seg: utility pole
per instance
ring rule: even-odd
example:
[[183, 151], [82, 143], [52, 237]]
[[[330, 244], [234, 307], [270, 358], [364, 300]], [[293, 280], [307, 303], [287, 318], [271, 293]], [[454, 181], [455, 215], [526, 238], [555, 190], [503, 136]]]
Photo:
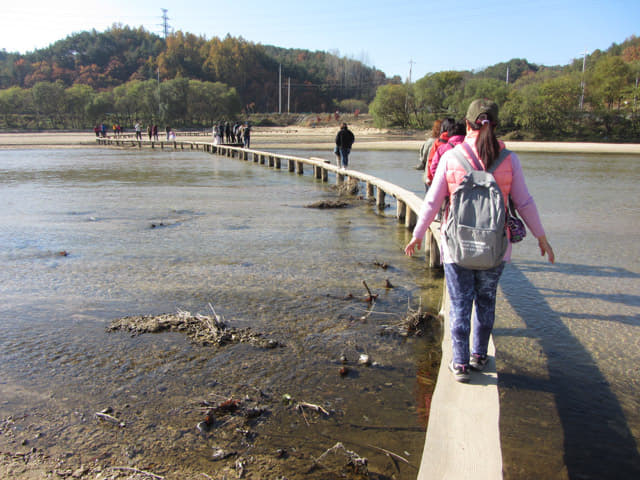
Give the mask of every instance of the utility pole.
[[415, 62], [414, 63], [412, 59], [409, 60], [410, 67], [408, 79], [407, 92], [405, 102], [405, 113], [408, 117], [408, 106], [409, 94], [411, 83], [412, 71], [412, 67]]
[[287, 114], [291, 113], [290, 112], [290, 105], [291, 87], [291, 80], [289, 76], [288, 78], [288, 86], [287, 105]]
[[282, 112], [282, 73], [281, 64], [279, 64], [279, 71], [278, 92], [278, 113], [281, 114]]
[[581, 89], [581, 93], [580, 102], [579, 106], [580, 110], [583, 110], [584, 102], [585, 79], [585, 73], [586, 57], [587, 51], [586, 48], [583, 54], [583, 65], [582, 70]]
[[159, 117], [161, 116], [161, 112], [160, 95], [160, 78], [159, 67], [157, 67], [157, 88], [158, 108], [158, 113]]
[[411, 58], [409, 62], [410, 66], [410, 67], [408, 79], [408, 84], [411, 85], [412, 77], [412, 67], [415, 63]]

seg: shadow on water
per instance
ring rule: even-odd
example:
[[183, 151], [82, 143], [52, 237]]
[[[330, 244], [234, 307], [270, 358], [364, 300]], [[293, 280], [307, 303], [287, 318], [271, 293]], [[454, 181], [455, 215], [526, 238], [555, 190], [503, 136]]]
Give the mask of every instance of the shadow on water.
[[[558, 440], [558, 448], [564, 442], [564, 466], [555, 469], [556, 476], [574, 479], [640, 478], [640, 457], [637, 444], [630, 429], [621, 405], [591, 353], [571, 332], [563, 321], [564, 313], [560, 314], [551, 307], [546, 298], [556, 295], [578, 298], [594, 298], [592, 293], [569, 290], [539, 289], [526, 276], [549, 267], [541, 262], [524, 262], [506, 269], [500, 288], [510, 305], [527, 328], [497, 328], [493, 331], [496, 338], [525, 337], [535, 340], [546, 357], [546, 375], [535, 376], [528, 373], [525, 365], [498, 374], [501, 393], [518, 397], [518, 405], [507, 406], [506, 410], [513, 409], [508, 415], [526, 416], [528, 411], [540, 409], [537, 415], [539, 421], [554, 416], [550, 409], [554, 404], [564, 440]], [[505, 478], [550, 478], [551, 474], [540, 453], [551, 441], [547, 438], [516, 438], [529, 434], [512, 426], [520, 421], [501, 417], [501, 430], [503, 437], [511, 435], [518, 442], [529, 445], [529, 453], [534, 458], [528, 472], [519, 477], [516, 466], [510, 476], [508, 463], [528, 462], [516, 455], [511, 458], [505, 453]], [[636, 279], [640, 276], [626, 269], [580, 265], [558, 264], [554, 274], [600, 277], [627, 277]], [[640, 304], [640, 296], [604, 295], [603, 301]], [[618, 316], [614, 320], [631, 325], [639, 325], [638, 318]], [[546, 396], [551, 399], [546, 406], [539, 399]], [[528, 298], [523, 301], [522, 294], [523, 287], [527, 290]], [[602, 316], [593, 316], [593, 320], [603, 320]], [[586, 313], [579, 318], [592, 318]], [[531, 469], [545, 470], [532, 473]], [[533, 315], [531, 305], [536, 306]]]

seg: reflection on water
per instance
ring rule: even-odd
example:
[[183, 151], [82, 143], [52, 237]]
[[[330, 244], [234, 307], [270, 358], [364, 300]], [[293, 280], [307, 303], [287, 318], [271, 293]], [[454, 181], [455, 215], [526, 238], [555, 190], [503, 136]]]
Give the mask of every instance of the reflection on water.
[[[438, 310], [441, 278], [425, 275], [424, 265], [401, 255], [408, 233], [390, 216], [376, 215], [374, 206], [361, 202], [345, 210], [313, 210], [305, 206], [336, 193], [314, 179], [202, 153], [126, 152], [110, 150], [0, 151], [0, 221], [2, 314], [0, 319], [1, 417], [38, 418], [37, 422], [19, 422], [20, 439], [53, 455], [74, 452], [74, 460], [90, 455], [110, 464], [138, 464], [160, 473], [179, 467], [190, 473], [219, 471], [239, 457], [215, 463], [211, 456], [215, 448], [232, 449], [253, 459], [246, 468], [264, 472], [264, 463], [278, 463], [274, 470], [291, 478], [327, 478], [323, 470], [304, 476], [319, 455], [339, 441], [370, 460], [370, 470], [386, 477], [412, 478], [419, 463], [426, 418], [426, 408], [439, 358], [439, 325], [420, 340], [380, 335], [384, 325], [399, 324], [409, 305]], [[230, 345], [219, 350], [191, 345], [184, 336], [173, 333], [131, 336], [105, 333], [107, 322], [121, 316], [185, 311], [208, 313], [210, 303], [232, 326], [249, 328], [286, 344], [282, 349], [262, 350], [246, 344]], [[203, 420], [202, 401], [216, 402], [233, 396], [265, 406], [268, 412], [249, 426], [250, 433], [199, 432], [196, 425]], [[305, 417], [281, 399], [285, 396], [321, 405], [332, 413], [329, 418]], [[128, 426], [120, 430], [97, 424], [92, 415], [109, 406]], [[363, 279], [380, 296], [372, 310], [364, 301]], [[382, 449], [398, 453], [411, 461], [398, 469]], [[356, 364], [359, 354], [368, 353], [375, 363], [370, 368]], [[341, 354], [348, 356], [349, 375], [339, 376]], [[277, 449], [289, 452], [286, 459], [277, 461]], [[383, 287], [388, 279], [396, 288]]]

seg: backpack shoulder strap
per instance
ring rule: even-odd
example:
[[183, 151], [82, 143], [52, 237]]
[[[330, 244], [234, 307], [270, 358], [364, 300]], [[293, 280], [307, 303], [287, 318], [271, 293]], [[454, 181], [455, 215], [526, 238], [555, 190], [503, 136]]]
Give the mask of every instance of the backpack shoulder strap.
[[474, 169], [462, 151], [462, 149], [457, 147], [457, 146], [450, 150], [450, 151], [457, 160], [460, 165], [464, 168], [467, 173], [469, 173], [474, 170]]
[[500, 165], [512, 152], [505, 148], [503, 149], [502, 149], [497, 159], [496, 159], [488, 170], [488, 172], [493, 173]]
[[[503, 148], [496, 159], [492, 164], [490, 168], [486, 170], [489, 173], [493, 173], [500, 165], [512, 152], [505, 148]], [[471, 158], [476, 164], [477, 169], [481, 169], [484, 170], [475, 154], [469, 145], [463, 142], [462, 145], [467, 152]]]

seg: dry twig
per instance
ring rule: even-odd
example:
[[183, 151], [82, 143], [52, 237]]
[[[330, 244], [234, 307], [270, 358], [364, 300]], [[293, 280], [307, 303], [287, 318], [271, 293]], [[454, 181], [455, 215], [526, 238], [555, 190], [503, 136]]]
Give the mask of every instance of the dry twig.
[[296, 410], [300, 410], [302, 413], [304, 408], [308, 408], [320, 413], [322, 413], [327, 416], [331, 415], [330, 414], [327, 410], [320, 406], [315, 404], [313, 404], [306, 402], [300, 402], [295, 406]]
[[131, 471], [136, 473], [145, 475], [158, 480], [164, 480], [164, 477], [162, 476], [157, 475], [153, 473], [137, 469], [138, 468], [130, 467], [125, 467], [115, 466], [113, 467], [108, 467], [108, 469], [115, 470]]

